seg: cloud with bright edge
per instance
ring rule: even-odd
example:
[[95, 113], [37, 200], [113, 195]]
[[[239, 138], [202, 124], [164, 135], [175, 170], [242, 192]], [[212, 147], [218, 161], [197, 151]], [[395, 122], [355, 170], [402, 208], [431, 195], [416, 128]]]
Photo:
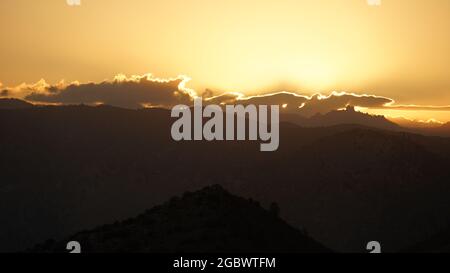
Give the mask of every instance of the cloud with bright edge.
[[[21, 98], [31, 102], [43, 104], [85, 104], [90, 105], [105, 104], [120, 107], [134, 109], [145, 107], [158, 107], [169, 108], [179, 104], [192, 105], [193, 99], [198, 96], [196, 92], [186, 86], [190, 79], [186, 76], [179, 76], [175, 78], [163, 79], [147, 74], [140, 76], [127, 76], [120, 74], [113, 79], [97, 83], [90, 82], [86, 83], [73, 82], [68, 84], [63, 81], [53, 85], [49, 84], [43, 79], [34, 84], [24, 84], [11, 88], [3, 88], [0, 94], [4, 97], [10, 97]], [[311, 116], [318, 113], [326, 113], [330, 111], [343, 108], [349, 105], [358, 107], [376, 109], [427, 110], [450, 111], [450, 106], [439, 106], [395, 105], [394, 99], [368, 94], [358, 94], [346, 92], [333, 92], [329, 95], [317, 94], [310, 96], [292, 92], [277, 92], [253, 96], [246, 96], [242, 93], [236, 92], [226, 92], [215, 96], [212, 90], [208, 90], [202, 95], [205, 104], [216, 104], [220, 105], [231, 104], [280, 105], [284, 112], [298, 113], [304, 116]]]

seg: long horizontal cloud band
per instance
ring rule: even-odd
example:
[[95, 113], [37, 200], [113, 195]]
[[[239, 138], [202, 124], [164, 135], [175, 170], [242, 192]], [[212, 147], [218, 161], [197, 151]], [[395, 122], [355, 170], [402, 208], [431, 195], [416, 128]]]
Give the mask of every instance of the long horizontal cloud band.
[[246, 104], [265, 105], [276, 104], [284, 106], [284, 111], [298, 113], [306, 116], [310, 116], [319, 113], [326, 113], [330, 111], [346, 107], [348, 105], [371, 108], [376, 107], [384, 107], [394, 102], [392, 99], [370, 95], [359, 95], [351, 93], [341, 92], [333, 92], [330, 96], [325, 96], [318, 94], [311, 96], [311, 97], [288, 92], [279, 92], [277, 93], [249, 97], [245, 97], [238, 93], [233, 93], [225, 94], [207, 99], [207, 103], [218, 104], [227, 104], [231, 103], [236, 104]]
[[[97, 83], [89, 83], [81, 84], [77, 82], [69, 84], [62, 82], [55, 85], [49, 85], [44, 80], [32, 85], [23, 84], [14, 88], [7, 88], [0, 91], [0, 96], [7, 97], [20, 97], [32, 102], [41, 103], [68, 104], [104, 104], [133, 109], [145, 107], [171, 107], [178, 104], [192, 105], [193, 98], [197, 96], [196, 92], [186, 87], [189, 77], [182, 76], [171, 79], [160, 79], [148, 74], [148, 75], [127, 77], [123, 75], [116, 76], [114, 80]], [[393, 99], [374, 95], [358, 94], [343, 92], [334, 92], [327, 96], [319, 94], [308, 96], [290, 92], [280, 92], [255, 96], [245, 96], [240, 93], [225, 93], [214, 97], [210, 91], [202, 95], [206, 104], [241, 104], [270, 105], [277, 104], [283, 106], [282, 111], [296, 113], [306, 116], [311, 116], [317, 113], [325, 113], [351, 105], [359, 107], [379, 109], [430, 110], [450, 111], [450, 107], [422, 106], [396, 106]]]

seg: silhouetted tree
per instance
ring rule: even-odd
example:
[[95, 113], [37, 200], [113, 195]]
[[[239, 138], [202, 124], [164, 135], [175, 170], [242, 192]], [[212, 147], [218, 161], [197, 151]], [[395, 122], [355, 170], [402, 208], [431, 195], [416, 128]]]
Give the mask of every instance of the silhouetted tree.
[[270, 213], [276, 217], [279, 217], [280, 212], [280, 208], [278, 204], [276, 202], [272, 202], [269, 209]]

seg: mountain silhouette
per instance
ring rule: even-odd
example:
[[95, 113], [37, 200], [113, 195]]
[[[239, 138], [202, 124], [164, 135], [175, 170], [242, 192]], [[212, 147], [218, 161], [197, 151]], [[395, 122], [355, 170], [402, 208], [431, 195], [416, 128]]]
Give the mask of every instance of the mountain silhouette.
[[450, 137], [450, 123], [445, 123], [445, 124], [428, 127], [418, 127], [406, 128], [405, 131], [408, 131], [414, 133], [420, 134], [433, 136]]
[[0, 109], [20, 109], [29, 108], [33, 107], [33, 104], [27, 102], [19, 99], [12, 99], [6, 98], [8, 99], [0, 99]]
[[33, 252], [67, 252], [66, 245], [68, 241], [76, 241], [81, 244], [83, 252], [136, 252], [169, 253], [271, 253], [328, 252], [331, 251], [309, 237], [303, 232], [288, 225], [277, 216], [275, 211], [269, 212], [262, 208], [257, 202], [234, 196], [217, 184], [192, 193], [187, 191], [181, 198], [176, 197], [160, 206], [155, 207], [136, 217], [109, 225], [105, 225], [88, 231], [79, 232], [63, 241], [55, 242], [50, 240], [28, 251]]
[[443, 124], [440, 128], [435, 128], [434, 132], [432, 129], [431, 132], [432, 132], [436, 135], [443, 136], [450, 136], [450, 122]]
[[303, 117], [299, 115], [293, 114], [283, 114], [280, 120], [291, 122], [298, 125], [306, 127], [325, 127], [346, 124], [360, 125], [370, 127], [387, 130], [401, 130], [402, 128], [398, 125], [390, 121], [383, 116], [376, 116], [356, 111], [354, 107], [348, 105], [345, 110], [336, 110], [323, 114], [318, 113], [309, 118]]
[[408, 253], [450, 253], [450, 229], [448, 228], [444, 230], [419, 243], [418, 243], [413, 246], [402, 251]]
[[376, 240], [381, 242], [385, 251], [398, 251], [425, 240], [448, 226], [450, 204], [448, 200], [450, 193], [450, 139], [348, 124], [324, 127], [303, 127], [283, 121], [280, 125], [280, 149], [272, 153], [260, 153], [258, 142], [247, 141], [237, 142], [176, 142], [171, 139], [170, 130], [173, 121], [168, 110], [158, 109], [129, 110], [107, 106], [50, 106], [0, 111], [1, 141], [0, 152], [0, 213], [5, 220], [0, 227], [0, 251], [20, 251], [51, 238], [58, 241], [81, 230], [89, 230], [97, 226], [128, 218], [165, 201], [173, 196], [214, 184], [220, 184], [233, 194], [260, 201], [262, 207], [268, 208], [273, 201], [281, 207], [280, 218], [296, 228], [305, 228], [311, 236], [331, 249], [341, 252], [365, 252], [367, 242]]
[[389, 120], [405, 128], [414, 129], [419, 129], [424, 128], [422, 129], [442, 127], [440, 126], [444, 125], [440, 122], [433, 120], [424, 121], [420, 120], [414, 120], [408, 119], [401, 117], [390, 117]]

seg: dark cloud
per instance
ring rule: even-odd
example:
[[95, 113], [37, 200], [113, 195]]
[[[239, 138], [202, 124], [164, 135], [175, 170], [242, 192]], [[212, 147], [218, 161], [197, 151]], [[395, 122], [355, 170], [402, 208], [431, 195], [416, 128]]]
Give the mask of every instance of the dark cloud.
[[241, 104], [248, 105], [246, 104], [263, 105], [289, 105], [299, 107], [308, 100], [308, 96], [300, 95], [295, 93], [287, 92], [278, 92], [276, 93], [253, 96], [249, 96], [247, 97], [240, 93], [225, 93], [221, 95], [206, 99], [209, 104]]
[[243, 96], [242, 94], [238, 93], [224, 93], [224, 94], [216, 96], [206, 97], [208, 96], [203, 95], [203, 99], [205, 99], [205, 104], [214, 104], [218, 105], [229, 104], [235, 104], [238, 100], [239, 98]]
[[215, 104], [244, 104], [267, 105], [278, 105], [282, 106], [283, 111], [297, 113], [307, 116], [311, 116], [318, 113], [327, 113], [333, 110], [344, 108], [349, 105], [361, 107], [374, 108], [386, 107], [394, 102], [392, 99], [371, 95], [361, 95], [350, 93], [340, 92], [342, 93], [334, 92], [328, 96], [317, 94], [310, 97], [308, 96], [290, 92], [280, 92], [270, 94], [246, 97], [239, 93], [227, 93], [208, 99], [208, 103]]
[[278, 92], [280, 93], [266, 94], [267, 95], [254, 96], [246, 98], [240, 98], [240, 102], [246, 104], [267, 105], [286, 105], [295, 109], [301, 106], [308, 101], [308, 97], [306, 96], [288, 92]]
[[105, 104], [127, 108], [140, 108], [144, 106], [148, 106], [169, 107], [178, 104], [191, 104], [192, 91], [183, 87], [189, 78], [182, 77], [166, 80], [157, 79], [150, 76], [134, 77], [129, 79], [124, 76], [119, 76], [112, 82], [107, 81], [100, 83], [74, 84], [62, 87], [54, 86], [50, 86], [46, 88], [46, 92], [33, 92], [25, 97], [26, 100], [43, 103], [78, 104]]
[[324, 114], [334, 110], [343, 108], [349, 105], [353, 106], [369, 108], [377, 108], [384, 107], [395, 102], [392, 99], [373, 95], [361, 95], [350, 93], [340, 92], [342, 93], [334, 92], [330, 96], [316, 95], [313, 96], [306, 102], [304, 106], [299, 109], [299, 113], [305, 116], [311, 116], [318, 113]]

